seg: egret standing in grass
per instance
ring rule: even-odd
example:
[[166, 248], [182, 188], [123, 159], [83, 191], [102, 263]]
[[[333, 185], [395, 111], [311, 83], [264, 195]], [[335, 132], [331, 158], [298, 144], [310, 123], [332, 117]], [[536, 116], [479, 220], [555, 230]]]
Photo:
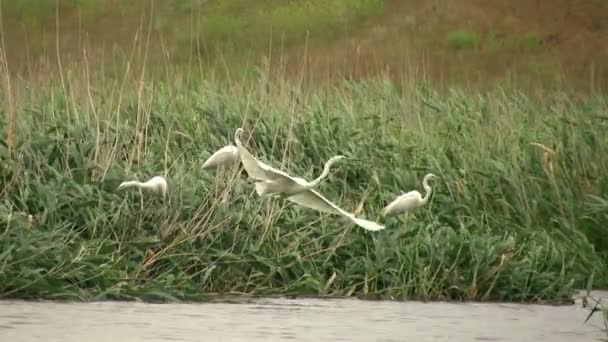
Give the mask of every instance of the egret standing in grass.
[[225, 146], [218, 150], [214, 153], [203, 163], [202, 168], [204, 170], [208, 170], [215, 169], [223, 167], [229, 167], [235, 165], [239, 160], [239, 151], [237, 147], [231, 144]]
[[429, 181], [439, 177], [431, 173], [427, 173], [423, 179], [423, 187], [426, 192], [423, 197], [420, 192], [416, 190], [410, 191], [399, 196], [386, 206], [382, 211], [382, 216], [392, 216], [402, 214], [406, 214], [406, 216], [414, 210], [421, 207], [427, 203], [432, 193], [432, 189], [429, 184]]
[[[214, 153], [203, 163], [202, 168], [203, 170], [222, 169], [233, 167], [240, 161], [238, 148], [232, 144], [228, 144], [218, 150]], [[216, 183], [216, 191], [220, 188], [224, 187], [224, 190], [222, 192], [222, 196], [221, 203], [227, 203], [230, 190], [226, 185], [226, 184], [223, 178], [221, 181]]]
[[167, 191], [167, 182], [165, 178], [161, 176], [155, 176], [145, 182], [133, 181], [127, 181], [123, 182], [119, 185], [118, 189], [122, 189], [130, 187], [137, 187], [137, 188], [149, 191], [157, 195], [159, 195], [165, 198]]

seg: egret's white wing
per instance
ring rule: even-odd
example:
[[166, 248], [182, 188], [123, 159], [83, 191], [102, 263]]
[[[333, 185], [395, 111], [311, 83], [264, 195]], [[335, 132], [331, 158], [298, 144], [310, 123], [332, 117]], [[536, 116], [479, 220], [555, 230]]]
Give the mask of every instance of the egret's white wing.
[[288, 179], [294, 181], [293, 177], [282, 171], [274, 168], [262, 162], [253, 156], [246, 148], [241, 145], [238, 148], [242, 163], [249, 176], [255, 180], [270, 181], [277, 179], [279, 177], [283, 177]]
[[235, 142], [238, 149], [242, 164], [249, 176], [250, 177], [256, 180], [265, 181], [271, 181], [277, 178], [277, 175], [290, 177], [285, 173], [279, 170], [275, 169], [268, 165], [260, 161], [253, 156], [242, 143], [238, 134], [243, 132], [243, 128], [238, 128], [235, 133]]
[[292, 177], [280, 170], [276, 169], [269, 165], [265, 164], [252, 155], [244, 146], [240, 145], [238, 148], [242, 163], [245, 170], [250, 177], [256, 180], [263, 180], [270, 181], [275, 179], [281, 176], [291, 179]]
[[416, 198], [421, 199], [422, 197], [422, 196], [419, 191], [416, 190], [412, 190], [397, 197], [397, 200], [403, 200], [411, 198]]
[[309, 190], [287, 197], [287, 200], [291, 201], [305, 207], [307, 207], [321, 212], [340, 215], [348, 218], [358, 225], [367, 230], [374, 231], [385, 229], [385, 227], [375, 222], [363, 219], [357, 218], [352, 214], [343, 210], [313, 189], [309, 189]]
[[382, 230], [386, 227], [384, 226], [372, 221], [354, 217], [351, 217], [352, 221], [356, 224], [365, 229], [371, 231], [377, 231]]
[[314, 189], [309, 189], [309, 190], [301, 192], [291, 196], [287, 197], [287, 200], [308, 208], [310, 208], [322, 212], [330, 214], [336, 214], [349, 217], [354, 215], [345, 211], [338, 207], [323, 196]]

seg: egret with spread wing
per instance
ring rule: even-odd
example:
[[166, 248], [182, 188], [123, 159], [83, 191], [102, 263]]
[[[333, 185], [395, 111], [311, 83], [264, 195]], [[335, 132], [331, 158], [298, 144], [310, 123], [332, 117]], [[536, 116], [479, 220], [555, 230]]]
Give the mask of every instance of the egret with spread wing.
[[298, 204], [321, 212], [340, 215], [349, 219], [354, 223], [363, 228], [370, 231], [378, 231], [383, 229], [386, 227], [375, 222], [355, 217], [354, 214], [345, 211], [313, 189], [309, 189], [287, 197], [287, 200]]
[[265, 195], [269, 196], [282, 194], [286, 196], [293, 195], [316, 187], [322, 180], [328, 176], [331, 166], [337, 161], [346, 157], [343, 156], [335, 156], [329, 159], [325, 164], [324, 169], [320, 176], [309, 182], [302, 178], [292, 176], [283, 171], [274, 168], [256, 159], [242, 144], [240, 138], [243, 128], [238, 128], [235, 133], [235, 140], [243, 166], [250, 177], [256, 180], [255, 188], [258, 195], [261, 196]]
[[123, 189], [129, 187], [137, 187], [137, 188], [150, 191], [158, 195], [160, 195], [164, 198], [166, 196], [167, 188], [167, 183], [165, 178], [161, 176], [156, 176], [145, 182], [133, 181], [127, 181], [123, 182], [119, 185], [118, 189]]
[[256, 159], [241, 143], [240, 136], [242, 132], [242, 128], [238, 128], [235, 133], [235, 141], [238, 148], [242, 163], [249, 176], [257, 181], [255, 186], [258, 195], [284, 195], [290, 201], [305, 207], [313, 209], [321, 212], [340, 215], [347, 218], [356, 224], [367, 230], [376, 231], [384, 229], [384, 226], [380, 225], [375, 222], [355, 217], [354, 215], [343, 210], [316, 191], [312, 188], [319, 184], [323, 178], [327, 177], [330, 168], [333, 163], [338, 160], [344, 158], [344, 156], [336, 156], [327, 161], [321, 175], [313, 181], [309, 182], [302, 178], [298, 177], [293, 177], [282, 171], [274, 168]]
[[428, 183], [431, 179], [440, 178], [429, 172], [423, 179], [423, 187], [427, 193], [423, 197], [420, 192], [414, 190], [401, 195], [386, 206], [382, 211], [382, 216], [391, 216], [406, 213], [406, 214], [426, 204], [428, 201], [432, 192], [432, 189]]

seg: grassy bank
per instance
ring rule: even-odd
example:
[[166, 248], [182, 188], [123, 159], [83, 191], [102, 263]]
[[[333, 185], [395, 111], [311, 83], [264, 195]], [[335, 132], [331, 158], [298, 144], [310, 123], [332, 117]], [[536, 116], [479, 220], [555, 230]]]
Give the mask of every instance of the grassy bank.
[[[63, 81], [38, 88], [13, 85], [11, 95], [3, 98], [2, 132], [13, 131], [12, 138], [2, 135], [0, 181], [0, 297], [28, 298], [107, 299], [202, 299], [207, 293], [222, 293], [373, 296], [403, 298], [530, 301], [567, 298], [574, 286], [582, 287], [593, 272], [598, 286], [605, 286], [608, 212], [608, 129], [606, 97], [588, 97], [580, 99], [556, 91], [529, 98], [513, 90], [495, 89], [482, 94], [453, 90], [441, 95], [426, 85], [412, 82], [400, 89], [386, 81], [348, 82], [322, 89], [263, 77], [251, 82], [203, 81], [187, 84], [176, 78], [166, 82], [144, 82], [137, 78], [114, 79], [66, 73]], [[199, 168], [206, 157], [232, 139], [235, 127], [245, 127], [252, 153], [307, 179], [320, 172], [323, 162], [335, 153], [349, 156], [320, 187], [321, 192], [349, 212], [362, 205], [361, 215], [378, 221], [380, 209], [400, 192], [420, 188], [421, 177], [428, 171], [441, 176], [430, 204], [404, 222], [398, 218], [386, 220], [387, 230], [369, 233], [334, 216], [323, 215], [281, 200], [260, 200], [243, 172], [205, 173]], [[126, 179], [166, 174], [170, 186], [167, 200], [141, 196], [137, 191], [116, 192], [117, 184]], [[533, 142], [543, 143], [556, 151], [548, 160]]]
[[[119, 4], [111, 0], [25, 0], [0, 2], [0, 19], [8, 48], [8, 57], [11, 65], [27, 69], [36, 64], [54, 64], [57, 54], [61, 53], [62, 58], [80, 59], [85, 48], [102, 63], [112, 63], [116, 55], [127, 54], [135, 42], [145, 42], [147, 57], [155, 61], [150, 66], [161, 65], [168, 59], [181, 65], [188, 65], [195, 60], [220, 60], [234, 67], [242, 67], [272, 50], [279, 53], [293, 46], [322, 46], [340, 36], [350, 34], [367, 19], [377, 16], [384, 12], [384, 0], [318, 0], [296, 1], [277, 0], [253, 3], [241, 0], [216, 1], [170, 0], [162, 1], [136, 0]], [[60, 52], [56, 51], [58, 43]]]
[[105, 0], [0, 0], [0, 22], [4, 51], [12, 70], [37, 76], [53, 67], [57, 73], [58, 57], [64, 65], [81, 60], [86, 53], [92, 64], [111, 68], [116, 61], [131, 55], [135, 44], [140, 52], [144, 50], [148, 68], [156, 68], [169, 62], [185, 68], [221, 64], [239, 74], [266, 57], [274, 63], [280, 57], [286, 65], [286, 73], [297, 79], [303, 60], [307, 63], [306, 71], [318, 80], [363, 77], [389, 74], [393, 77], [420, 75], [442, 84], [452, 83], [468, 87], [474, 84], [483, 89], [489, 85], [515, 82], [530, 89], [543, 88], [567, 88], [584, 92], [606, 91], [608, 87], [608, 51], [604, 48], [608, 27], [604, 23], [608, 2], [592, 1], [571, 10], [570, 0], [557, 0], [551, 4], [517, 0], [487, 3], [467, 0], [454, 0], [447, 4], [410, 0], [282, 0], [262, 1], [228, 0], [133, 0], [129, 1]]

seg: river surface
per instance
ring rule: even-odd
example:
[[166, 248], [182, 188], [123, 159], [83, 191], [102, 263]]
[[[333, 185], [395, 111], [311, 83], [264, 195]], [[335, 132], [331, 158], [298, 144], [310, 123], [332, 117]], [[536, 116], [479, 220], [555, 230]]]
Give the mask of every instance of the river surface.
[[[0, 301], [0, 341], [88, 342], [115, 341], [127, 342], [144, 341], [264, 341], [268, 342], [285, 340], [304, 341], [540, 341], [607, 341], [601, 313], [596, 313], [587, 323], [582, 324], [590, 311], [579, 304], [558, 306], [482, 303], [468, 303], [364, 301], [353, 299], [256, 299], [237, 304], [227, 303], [183, 304], [156, 304], [127, 302], [62, 303], [58, 302]], [[608, 292], [602, 292], [601, 297], [608, 297]]]

